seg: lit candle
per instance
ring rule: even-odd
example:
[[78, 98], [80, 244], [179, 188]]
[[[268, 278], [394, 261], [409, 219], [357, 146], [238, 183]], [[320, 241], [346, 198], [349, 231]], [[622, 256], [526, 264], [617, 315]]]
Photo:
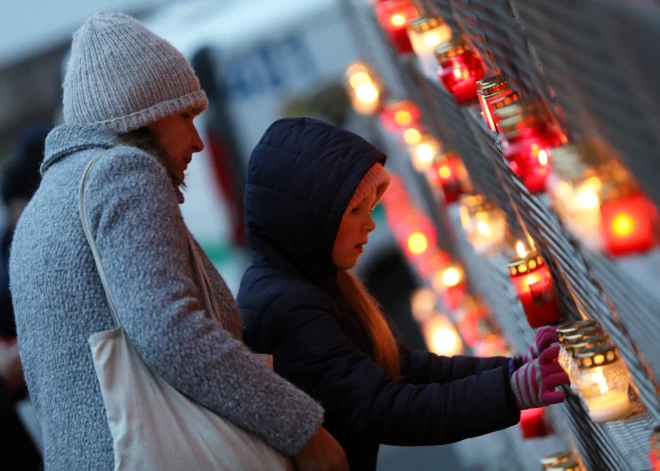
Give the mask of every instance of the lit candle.
[[601, 423], [626, 418], [632, 413], [629, 397], [629, 387], [630, 375], [616, 348], [610, 345], [601, 345], [589, 349], [583, 350], [576, 354], [579, 371], [579, 388], [580, 394], [588, 409], [591, 420], [597, 423]]
[[392, 229], [400, 245], [403, 247], [408, 259], [414, 262], [427, 257], [435, 247], [437, 243], [436, 232], [433, 223], [426, 214], [413, 208], [409, 208], [409, 212], [401, 217]]
[[564, 343], [566, 351], [567, 361], [567, 369], [560, 364], [568, 374], [571, 382], [569, 387], [576, 396], [579, 392], [579, 371], [578, 364], [576, 360], [576, 355], [582, 351], [601, 345], [611, 345], [610, 339], [602, 331], [595, 333], [588, 333], [586, 331], [594, 328], [585, 329], [570, 337], [566, 337]]
[[510, 277], [517, 293], [530, 326], [534, 328], [557, 323], [561, 316], [550, 272], [547, 266], [536, 250], [527, 251], [523, 243], [519, 241], [516, 246], [518, 256], [509, 261], [509, 266]]
[[451, 39], [452, 35], [451, 29], [444, 21], [442, 17], [437, 16], [435, 17], [421, 17], [411, 22], [408, 27], [408, 34], [414, 51], [418, 59], [422, 72], [428, 77], [434, 77], [438, 66], [434, 53], [435, 48], [442, 43]]
[[378, 3], [375, 8], [378, 20], [382, 28], [385, 32], [390, 42], [397, 51], [402, 54], [412, 52], [412, 46], [408, 37], [407, 28], [410, 22], [418, 16], [417, 11], [410, 1], [406, 0], [388, 0]]
[[631, 183], [626, 182], [620, 184], [616, 183], [606, 186], [601, 190], [602, 200], [600, 211], [602, 219], [602, 234], [606, 250], [612, 255], [619, 256], [648, 251], [656, 245], [656, 229], [658, 225], [658, 211], [654, 204]]
[[365, 115], [373, 115], [380, 109], [381, 101], [382, 87], [379, 80], [369, 66], [361, 61], [357, 61], [349, 65], [345, 72], [347, 92], [351, 100], [352, 105], [356, 112]]
[[566, 463], [574, 460], [573, 455], [570, 451], [560, 451], [543, 457], [540, 462], [543, 470], [545, 470], [559, 464]]
[[500, 124], [499, 124], [502, 119], [507, 119], [522, 113], [525, 109], [516, 102], [520, 101], [520, 97], [518, 93], [514, 92], [511, 94], [498, 98], [492, 102], [492, 107], [493, 111], [492, 116], [497, 133], [501, 133]]
[[496, 131], [495, 124], [493, 118], [493, 110], [492, 105], [494, 101], [509, 95], [513, 93], [513, 92], [502, 75], [495, 76], [484, 79], [477, 82], [477, 89], [478, 97], [481, 107], [484, 119], [486, 123], [492, 131]]
[[441, 144], [434, 136], [426, 134], [428, 135], [422, 135], [418, 143], [417, 143], [411, 147], [411, 158], [413, 166], [418, 172], [423, 173], [429, 168], [430, 168], [434, 161], [439, 155], [441, 151]]
[[412, 101], [404, 100], [389, 105], [385, 107], [381, 114], [381, 121], [386, 130], [398, 136], [405, 137], [403, 135], [406, 130], [420, 126], [419, 122], [421, 117], [421, 113], [418, 107]]
[[446, 204], [451, 204], [457, 201], [463, 192], [464, 183], [468, 177], [463, 163], [456, 153], [452, 152], [446, 152], [436, 159], [426, 173], [431, 187], [441, 190]]
[[538, 408], [530, 409], [521, 411], [521, 419], [519, 424], [522, 436], [525, 439], [544, 437], [548, 435], [548, 430], [543, 416], [544, 414], [544, 408]]
[[461, 38], [456, 38], [442, 43], [435, 48], [435, 55], [439, 65], [438, 71], [438, 75], [445, 88], [454, 98], [458, 104], [461, 104], [473, 101], [477, 99], [477, 82], [483, 78], [483, 68], [477, 56], [470, 50], [465, 41]]
[[466, 233], [467, 237], [475, 252], [481, 255], [486, 255], [500, 247], [504, 242], [506, 238], [506, 219], [504, 213], [496, 206], [482, 195], [466, 195], [461, 198], [460, 215], [461, 224]]
[[411, 308], [413, 316], [418, 322], [422, 324], [434, 314], [437, 306], [437, 296], [435, 292], [428, 288], [417, 288], [411, 296]]
[[458, 333], [448, 318], [441, 314], [436, 314], [423, 323], [422, 330], [428, 350], [438, 355], [447, 356], [461, 355], [464, 350], [462, 341]]
[[450, 310], [456, 309], [462, 302], [467, 291], [465, 273], [463, 269], [458, 263], [450, 262], [449, 264], [438, 271], [432, 276], [432, 285], [435, 290], [443, 296], [443, 302], [446, 308]]
[[495, 333], [495, 331], [488, 319], [486, 309], [483, 303], [479, 301], [476, 297], [468, 295], [464, 299], [460, 307], [460, 311], [457, 317], [457, 326], [463, 340], [470, 348], [474, 348], [488, 335]]

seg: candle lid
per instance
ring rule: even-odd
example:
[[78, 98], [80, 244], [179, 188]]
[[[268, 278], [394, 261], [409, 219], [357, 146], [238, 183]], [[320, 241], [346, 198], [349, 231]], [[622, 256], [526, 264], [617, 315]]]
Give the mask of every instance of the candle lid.
[[438, 45], [434, 50], [434, 54], [439, 62], [442, 62], [455, 57], [462, 54], [467, 50], [470, 50], [465, 40], [461, 37], [457, 37], [443, 42]]
[[512, 116], [500, 120], [499, 124], [502, 134], [510, 138], [518, 136], [524, 128], [534, 128], [542, 125], [549, 124], [549, 118], [542, 106], [531, 106], [525, 107], [520, 114], [516, 114]]
[[581, 468], [579, 464], [576, 460], [570, 460], [568, 461], [562, 462], [552, 465], [545, 470], [549, 471], [581, 471]]
[[597, 321], [590, 319], [583, 319], [576, 321], [569, 321], [562, 324], [557, 328], [557, 333], [560, 335], [566, 335], [575, 332], [580, 329], [583, 328], [598, 325]]
[[478, 81], [477, 80], [478, 93], [485, 97], [491, 96], [505, 90], [510, 89], [503, 75], [497, 75]]
[[540, 461], [541, 465], [545, 468], [549, 466], [569, 461], [572, 459], [572, 452], [568, 451], [561, 451], [542, 457]]
[[510, 260], [508, 264], [509, 271], [512, 276], [529, 272], [544, 264], [543, 260], [536, 250], [532, 250], [524, 257], [520, 257], [516, 256], [516, 258]]
[[514, 92], [506, 96], [499, 98], [492, 103], [494, 114], [497, 115], [500, 120], [507, 119], [520, 114], [524, 112], [524, 106], [518, 104], [521, 100], [517, 92]]
[[573, 332], [567, 334], [563, 334], [561, 341], [564, 345], [568, 346], [581, 340], [586, 337], [597, 335], [604, 335], [604, 331], [600, 325], [592, 325], [580, 328]]
[[574, 343], [567, 346], [567, 350], [572, 356], [579, 352], [587, 349], [602, 345], [611, 345], [610, 339], [608, 337], [601, 335], [593, 335], [591, 336], [586, 336], [582, 339]]
[[408, 26], [409, 29], [416, 33], [424, 33], [436, 28], [444, 24], [444, 19], [440, 16], [434, 16], [432, 17], [420, 17], [410, 22]]
[[579, 368], [582, 369], [588, 369], [608, 365], [616, 362], [619, 358], [619, 353], [616, 347], [612, 345], [599, 345], [594, 347], [579, 351], [575, 355], [575, 359]]

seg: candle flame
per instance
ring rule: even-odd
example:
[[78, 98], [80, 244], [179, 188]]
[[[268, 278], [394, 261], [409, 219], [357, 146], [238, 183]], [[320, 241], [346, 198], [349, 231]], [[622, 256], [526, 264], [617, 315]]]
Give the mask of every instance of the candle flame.
[[447, 287], [451, 287], [455, 286], [459, 284], [462, 278], [462, 274], [460, 269], [456, 267], [448, 267], [443, 273], [442, 278], [443, 282]]
[[462, 76], [462, 72], [460, 68], [461, 67], [457, 67], [453, 69], [453, 74], [455, 78], [460, 79]]
[[538, 153], [538, 160], [540, 164], [540, 165], [545, 166], [548, 164], [548, 152], [545, 150], [540, 150]]
[[394, 116], [395, 121], [398, 125], [403, 126], [409, 125], [412, 121], [412, 118], [411, 113], [405, 110], [400, 110], [395, 113], [395, 118]]
[[606, 394], [609, 390], [606, 379], [600, 367], [596, 367], [594, 374], [593, 372], [590, 377], [593, 382], [598, 384], [601, 394]]
[[516, 251], [518, 255], [520, 258], [524, 258], [527, 254], [528, 253], [523, 242], [522, 241], [518, 241], [516, 244]]
[[484, 221], [478, 221], [476, 226], [479, 233], [486, 236], [491, 234], [492, 232], [490, 226]]
[[444, 165], [440, 167], [438, 171], [439, 176], [444, 179], [448, 179], [451, 175], [451, 170], [448, 166]]
[[366, 103], [373, 103], [377, 101], [379, 97], [379, 91], [373, 83], [362, 83], [355, 89], [356, 96], [361, 102]]
[[410, 129], [406, 129], [403, 133], [403, 136], [406, 143], [412, 145], [419, 143], [421, 140], [421, 134], [419, 130], [414, 128], [408, 128]]
[[621, 237], [626, 237], [631, 235], [634, 230], [635, 226], [634, 220], [629, 214], [623, 213], [618, 213], [613, 219], [611, 225], [612, 230], [615, 235]]
[[426, 237], [423, 233], [419, 232], [415, 232], [409, 236], [408, 241], [408, 247], [411, 253], [418, 255], [423, 253], [427, 250], [428, 246], [428, 241]]
[[406, 22], [406, 17], [402, 14], [398, 13], [398, 14], [393, 15], [390, 20], [391, 24], [394, 26], [403, 26]]

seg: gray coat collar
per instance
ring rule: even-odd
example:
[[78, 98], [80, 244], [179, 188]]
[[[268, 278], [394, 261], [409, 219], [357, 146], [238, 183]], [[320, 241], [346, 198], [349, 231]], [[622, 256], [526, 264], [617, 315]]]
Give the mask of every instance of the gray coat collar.
[[41, 167], [41, 174], [43, 175], [49, 167], [62, 158], [75, 152], [88, 149], [100, 148], [107, 149], [116, 146], [121, 142], [117, 134], [113, 134], [101, 127], [94, 125], [65, 124], [56, 127], [51, 131], [47, 137], [45, 145], [45, 157]]

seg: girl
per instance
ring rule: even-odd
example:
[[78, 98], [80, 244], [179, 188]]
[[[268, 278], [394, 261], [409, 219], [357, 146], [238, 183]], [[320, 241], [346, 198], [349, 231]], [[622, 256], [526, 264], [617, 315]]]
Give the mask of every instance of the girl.
[[[93, 256], [82, 229], [77, 197], [83, 171], [94, 157], [99, 157], [88, 176], [84, 207], [123, 330], [144, 362], [169, 384], [199, 404], [262, 439], [283, 455], [294, 457], [299, 469], [346, 469], [343, 450], [321, 426], [324, 411], [314, 400], [272, 372], [241, 343], [243, 327], [238, 309], [223, 280], [206, 257], [202, 256], [221, 323], [211, 318], [203, 300], [201, 280], [194, 273], [188, 235], [178, 204], [183, 201], [184, 173], [194, 154], [204, 148], [192, 120], [207, 107], [207, 99], [191, 66], [176, 49], [129, 16], [99, 13], [90, 18], [75, 34], [64, 84], [63, 123], [47, 137], [42, 183], [17, 225], [11, 253], [10, 274], [20, 349], [27, 383], [43, 429], [45, 469], [54, 470], [124, 469], [129, 463], [115, 462], [111, 432], [88, 340], [93, 334], [113, 328], [113, 318]], [[145, 440], [151, 433], [148, 420], [142, 426]], [[139, 440], [123, 446], [140, 449]]]
[[557, 341], [554, 329], [542, 330], [525, 361], [502, 358], [439, 357], [428, 352], [412, 351], [398, 344], [379, 308], [363, 287], [349, 272], [356, 264], [375, 225], [370, 213], [388, 187], [389, 177], [383, 166], [386, 157], [363, 139], [347, 131], [313, 119], [297, 118], [276, 121], [266, 132], [251, 155], [245, 199], [246, 233], [256, 256], [244, 274], [237, 300], [247, 327], [246, 343], [257, 351], [274, 355], [274, 370], [312, 396], [326, 409], [325, 426], [345, 449], [352, 470], [375, 470], [379, 443], [394, 445], [435, 445], [449, 443], [499, 430], [518, 423], [521, 410], [561, 402], [565, 397], [554, 388], [570, 381], [556, 361], [559, 346], [548, 346]]

